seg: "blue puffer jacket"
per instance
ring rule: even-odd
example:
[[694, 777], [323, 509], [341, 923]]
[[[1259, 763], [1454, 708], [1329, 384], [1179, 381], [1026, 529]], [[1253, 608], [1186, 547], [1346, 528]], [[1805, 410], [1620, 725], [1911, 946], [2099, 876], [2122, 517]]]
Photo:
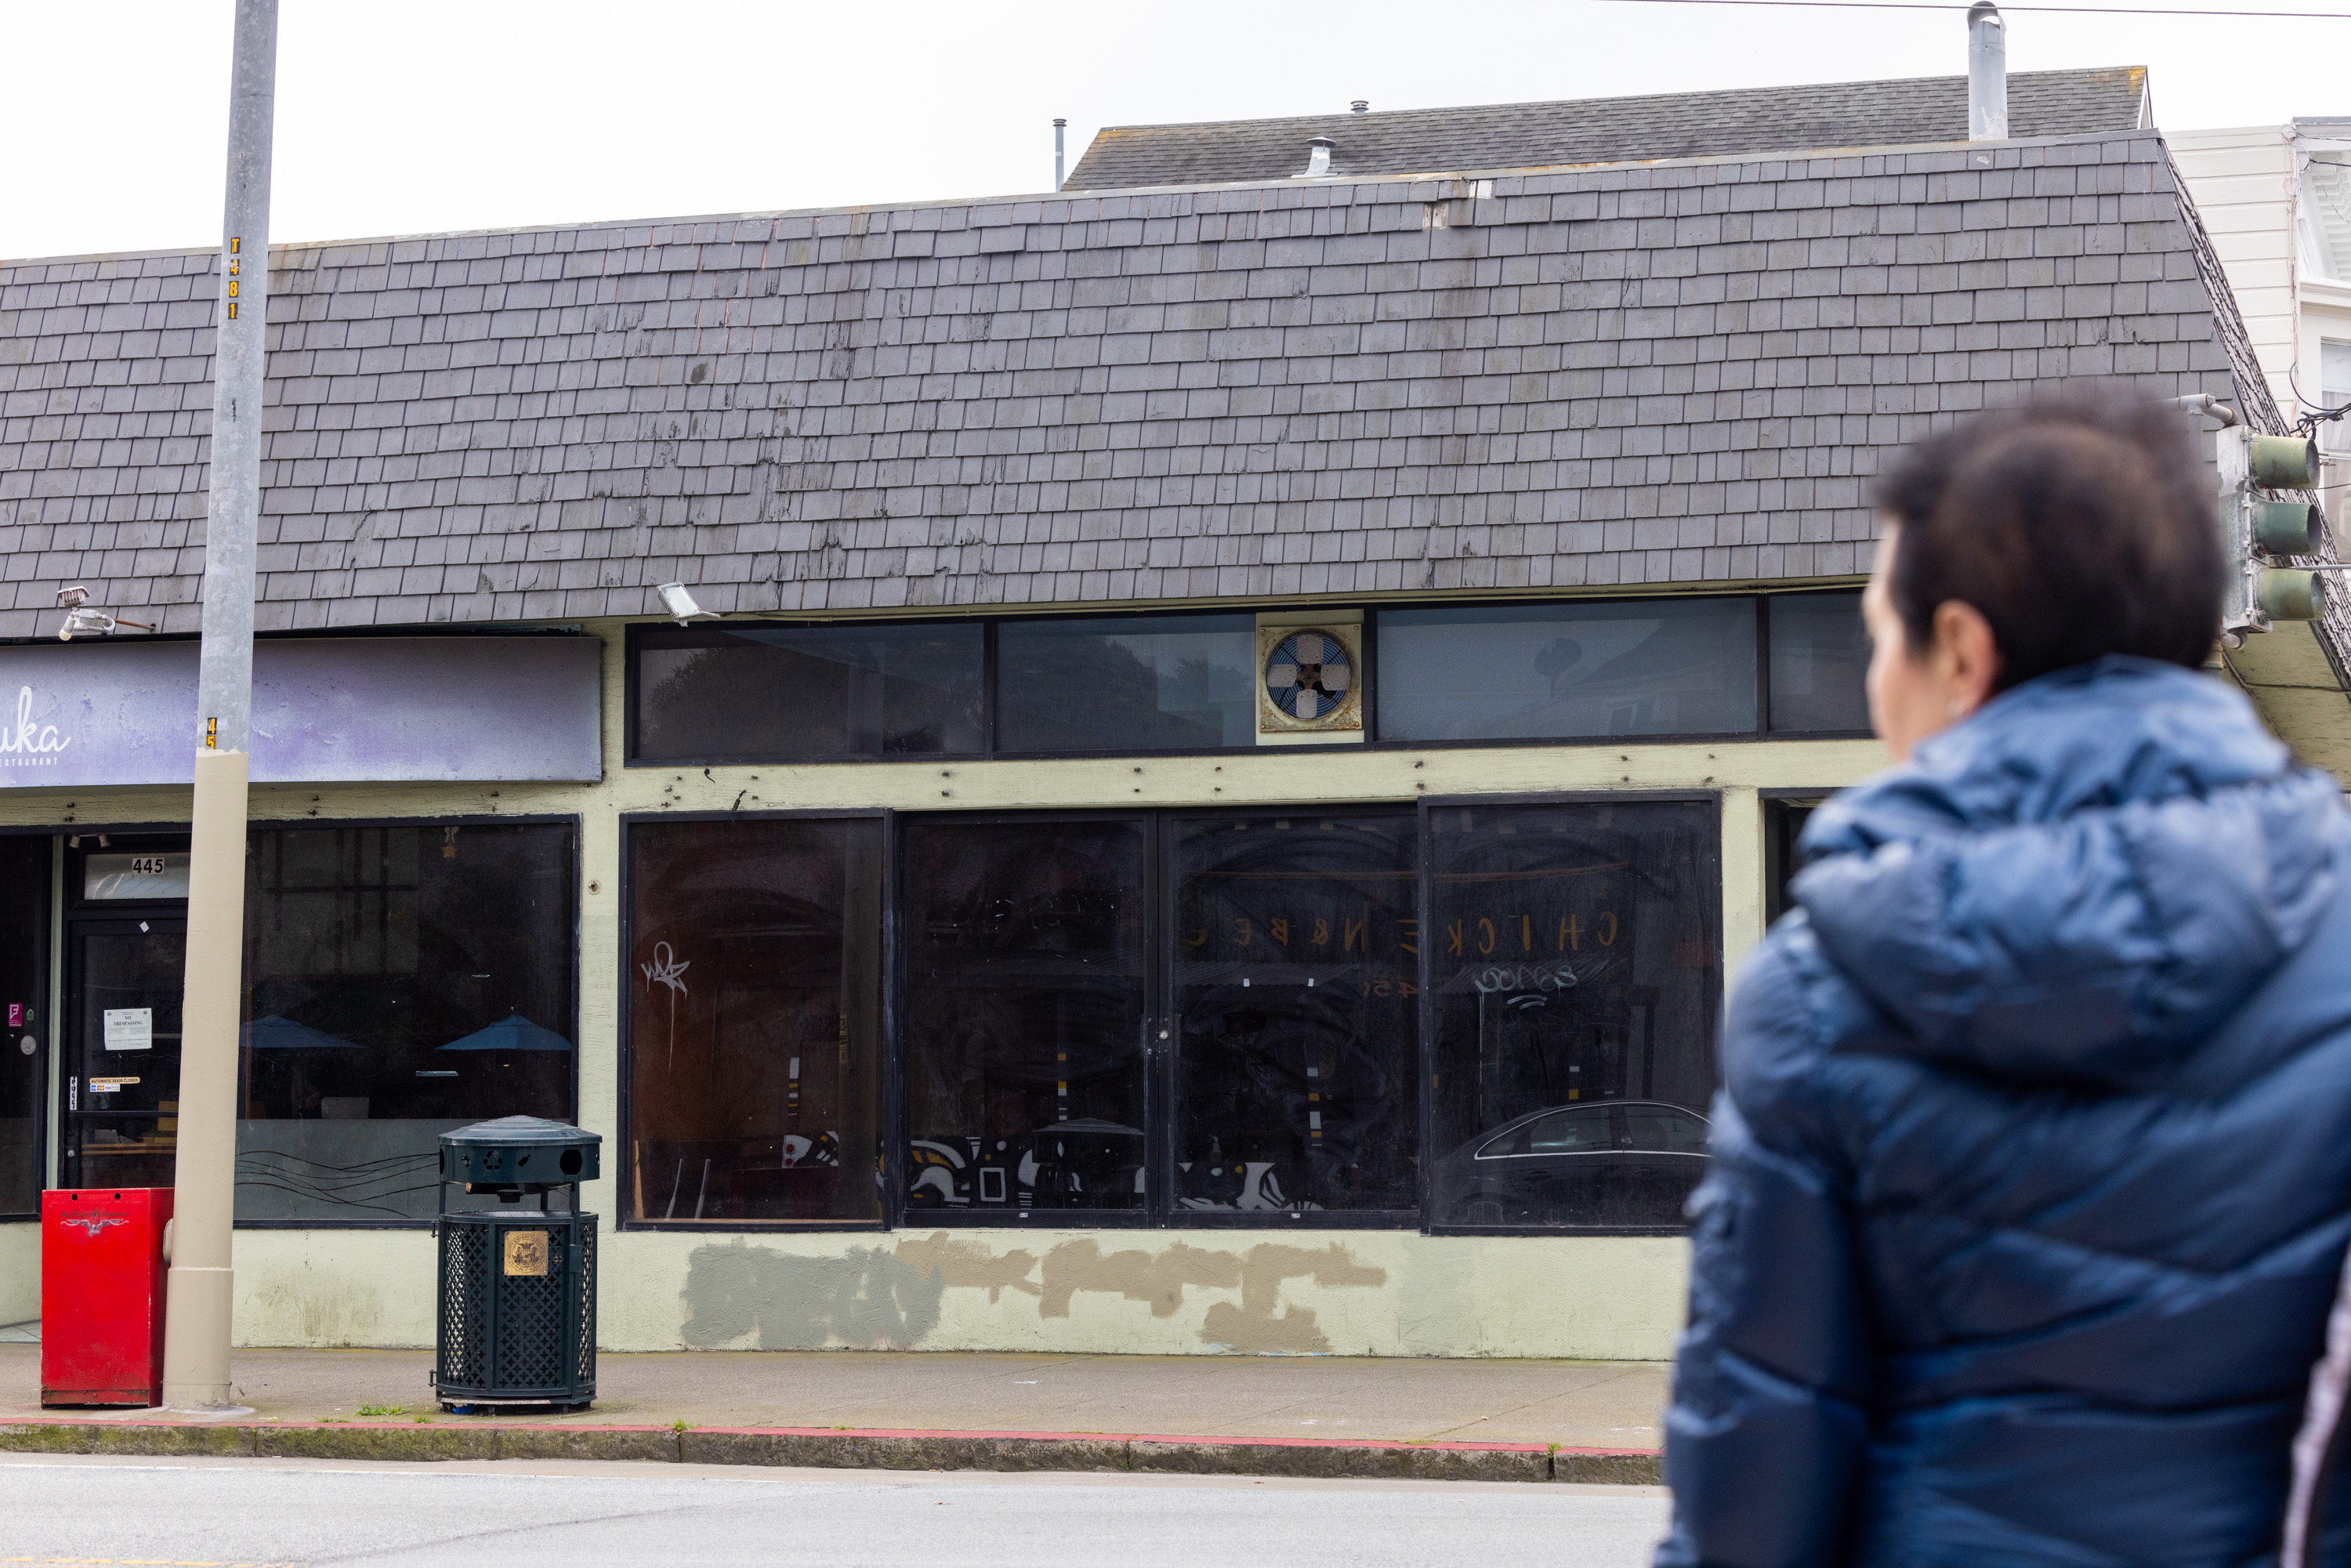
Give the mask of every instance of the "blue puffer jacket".
[[1665, 1457], [1676, 1519], [1659, 1564], [1903, 1564], [1904, 1568], [2262, 1564], [2274, 1552], [2294, 1432], [2351, 1228], [2351, 834], [2336, 782], [2293, 762], [2234, 691], [2189, 670], [2117, 657], [2022, 685], [1815, 814], [1791, 912], [1752, 956], [1728, 1009], [1711, 1176], [1696, 1195], [1692, 1317], [1679, 1356]]

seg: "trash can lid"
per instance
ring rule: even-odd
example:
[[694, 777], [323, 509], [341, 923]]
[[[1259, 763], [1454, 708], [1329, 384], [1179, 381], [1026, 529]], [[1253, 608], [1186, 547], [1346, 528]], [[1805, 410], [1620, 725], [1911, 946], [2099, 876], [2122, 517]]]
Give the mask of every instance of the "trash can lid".
[[601, 1134], [541, 1117], [517, 1115], [486, 1121], [440, 1134], [439, 1142], [446, 1146], [536, 1146], [544, 1145], [577, 1147], [601, 1145]]

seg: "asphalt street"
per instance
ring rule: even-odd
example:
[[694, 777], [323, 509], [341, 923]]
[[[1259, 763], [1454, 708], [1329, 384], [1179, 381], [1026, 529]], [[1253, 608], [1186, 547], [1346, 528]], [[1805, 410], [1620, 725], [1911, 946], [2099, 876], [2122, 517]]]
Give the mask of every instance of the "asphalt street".
[[1646, 1562], [1667, 1506], [1658, 1489], [1499, 1483], [1270, 1480], [1189, 1477], [781, 1470], [655, 1464], [359, 1464], [316, 1461], [106, 1459], [0, 1455], [0, 1563], [68, 1560], [88, 1568], [107, 1564], [497, 1564], [505, 1568], [808, 1563], [861, 1567], [1097, 1568], [1108, 1557], [1125, 1568], [1293, 1568], [1301, 1563], [1412, 1566], [1448, 1561], [1512, 1562], [1559, 1568], [1628, 1568]]

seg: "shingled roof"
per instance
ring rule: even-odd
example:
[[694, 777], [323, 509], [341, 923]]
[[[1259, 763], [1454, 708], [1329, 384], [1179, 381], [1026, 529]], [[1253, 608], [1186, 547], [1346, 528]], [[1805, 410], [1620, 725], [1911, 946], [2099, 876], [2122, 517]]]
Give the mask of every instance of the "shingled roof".
[[[1311, 137], [1332, 139], [1332, 176], [1467, 172], [1963, 141], [1968, 132], [1968, 78], [1955, 77], [1231, 121], [1105, 128], [1097, 133], [1063, 189], [1102, 190], [1272, 180], [1299, 176], [1307, 165]], [[2141, 130], [2150, 123], [2146, 70], [2136, 67], [2011, 74], [2008, 85], [2011, 133], [2019, 140]]]
[[[680, 579], [713, 611], [836, 614], [933, 606], [1067, 606], [1847, 579], [1869, 563], [1868, 477], [1894, 447], [2041, 378], [2116, 373], [2161, 396], [2234, 390], [2185, 212], [2158, 139], [2144, 133], [1833, 157], [1676, 162], [1460, 180], [1368, 179], [597, 225], [279, 248], [273, 251], [258, 621], [266, 630], [655, 614], [655, 585]], [[181, 632], [199, 624], [217, 255], [205, 251], [0, 266], [0, 637], [55, 632], [54, 590], [86, 581], [97, 604]]]

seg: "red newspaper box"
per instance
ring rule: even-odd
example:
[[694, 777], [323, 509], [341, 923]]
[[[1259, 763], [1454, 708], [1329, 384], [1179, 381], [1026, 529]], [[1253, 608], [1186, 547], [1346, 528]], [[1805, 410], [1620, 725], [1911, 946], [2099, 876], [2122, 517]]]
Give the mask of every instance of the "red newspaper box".
[[162, 1231], [173, 1210], [172, 1188], [48, 1190], [42, 1194], [42, 1406], [155, 1406], [162, 1400], [166, 1267], [162, 1255]]

